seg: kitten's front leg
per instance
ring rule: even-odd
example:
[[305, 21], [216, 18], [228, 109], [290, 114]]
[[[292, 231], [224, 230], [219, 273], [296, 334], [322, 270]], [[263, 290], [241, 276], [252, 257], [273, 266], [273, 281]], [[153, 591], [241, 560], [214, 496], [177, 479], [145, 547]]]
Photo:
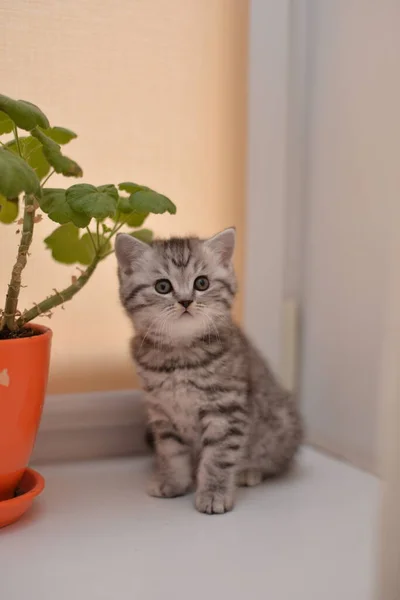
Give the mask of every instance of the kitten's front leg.
[[154, 435], [155, 442], [156, 458], [155, 470], [148, 486], [148, 492], [150, 496], [170, 498], [183, 495], [188, 492], [192, 484], [192, 470], [190, 450], [171, 422], [165, 419], [158, 419], [151, 422], [151, 428]]
[[207, 409], [202, 409], [200, 414], [202, 429], [202, 447], [200, 461], [197, 476], [197, 489], [195, 503], [198, 511], [209, 514], [220, 514], [232, 510], [234, 505], [237, 473], [240, 468], [247, 444], [249, 427], [245, 404], [243, 399], [226, 400], [221, 406], [214, 404]]

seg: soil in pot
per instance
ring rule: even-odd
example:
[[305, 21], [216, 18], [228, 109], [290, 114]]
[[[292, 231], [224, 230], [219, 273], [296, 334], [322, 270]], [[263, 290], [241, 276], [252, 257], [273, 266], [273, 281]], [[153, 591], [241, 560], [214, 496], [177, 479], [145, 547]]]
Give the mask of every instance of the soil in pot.
[[0, 330], [0, 340], [8, 340], [24, 338], [40, 335], [41, 332], [36, 329], [29, 327], [25, 327], [12, 331], [7, 328]]

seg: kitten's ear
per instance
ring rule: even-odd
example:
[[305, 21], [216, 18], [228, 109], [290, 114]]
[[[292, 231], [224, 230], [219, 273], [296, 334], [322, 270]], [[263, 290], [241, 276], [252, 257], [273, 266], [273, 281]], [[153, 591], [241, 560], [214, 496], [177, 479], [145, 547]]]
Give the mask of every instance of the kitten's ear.
[[128, 234], [120, 233], [116, 235], [115, 247], [115, 251], [118, 262], [122, 270], [129, 269], [134, 261], [141, 257], [149, 246], [136, 238]]
[[219, 233], [205, 241], [205, 245], [209, 248], [215, 253], [219, 255], [222, 263], [226, 266], [228, 266], [232, 259], [235, 247], [236, 231], [234, 227], [231, 227]]

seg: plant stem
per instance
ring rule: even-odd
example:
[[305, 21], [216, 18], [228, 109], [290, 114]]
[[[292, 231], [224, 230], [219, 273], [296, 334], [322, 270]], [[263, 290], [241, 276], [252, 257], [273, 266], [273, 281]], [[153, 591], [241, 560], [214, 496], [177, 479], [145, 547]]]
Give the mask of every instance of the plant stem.
[[93, 273], [101, 259], [96, 255], [93, 261], [75, 282], [60, 292], [56, 291], [53, 295], [44, 300], [23, 314], [15, 324], [19, 328], [30, 321], [42, 314], [47, 313], [61, 304], [70, 300], [87, 282]]
[[96, 253], [98, 250], [93, 237], [92, 233], [89, 228], [90, 227], [86, 227], [87, 232], [91, 240], [93, 247]]
[[[82, 274], [69, 286], [60, 292], [56, 290], [54, 294], [50, 296], [29, 310], [24, 312], [15, 324], [15, 328], [20, 328], [37, 317], [50, 311], [60, 305], [72, 299], [75, 294], [85, 285], [92, 275], [100, 261], [104, 260], [105, 257], [113, 253], [115, 250], [111, 250], [102, 256], [102, 250], [104, 246], [95, 248], [96, 254], [92, 262]], [[88, 227], [87, 230], [94, 244], [94, 240]], [[120, 227], [119, 226], [115, 228], [114, 234]], [[113, 235], [111, 234], [108, 239], [109, 241]]]
[[35, 197], [32, 195], [26, 195], [24, 199], [25, 203], [24, 210], [22, 234], [18, 250], [17, 259], [13, 268], [7, 294], [4, 311], [1, 322], [0, 329], [6, 327], [10, 330], [15, 330], [17, 327], [15, 319], [22, 279], [22, 272], [26, 265], [27, 261], [27, 257], [31, 243], [34, 226], [35, 208]]
[[108, 243], [121, 228], [123, 227], [124, 223], [120, 223], [119, 225], [115, 224], [111, 232], [104, 242], [100, 249], [100, 250], [106, 247]]
[[13, 129], [14, 135], [18, 151], [20, 157], [23, 158], [18, 134], [18, 130], [16, 126], [14, 124]]
[[55, 172], [53, 169], [44, 180], [41, 184], [41, 188], [43, 189], [43, 187], [45, 184]]

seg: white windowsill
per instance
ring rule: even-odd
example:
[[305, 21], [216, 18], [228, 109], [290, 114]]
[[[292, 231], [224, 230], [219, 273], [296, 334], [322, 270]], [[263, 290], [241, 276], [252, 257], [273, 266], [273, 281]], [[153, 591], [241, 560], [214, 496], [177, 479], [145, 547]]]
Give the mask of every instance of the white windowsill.
[[30, 513], [18, 523], [2, 530], [0, 547], [1, 587], [5, 598], [24, 600], [32, 595], [43, 600], [80, 600], [109, 600], [131, 598], [154, 600], [165, 597], [180, 600], [228, 599], [275, 600], [370, 600], [373, 596], [374, 549], [379, 493], [379, 481], [372, 476], [307, 448], [302, 453], [298, 467], [288, 478], [270, 482], [257, 488], [239, 491], [236, 509], [228, 515], [210, 517], [199, 514], [193, 509], [193, 496], [170, 500], [151, 499], [145, 495], [144, 488], [150, 465], [150, 458], [130, 458], [43, 466], [39, 469], [46, 478], [47, 488]]

